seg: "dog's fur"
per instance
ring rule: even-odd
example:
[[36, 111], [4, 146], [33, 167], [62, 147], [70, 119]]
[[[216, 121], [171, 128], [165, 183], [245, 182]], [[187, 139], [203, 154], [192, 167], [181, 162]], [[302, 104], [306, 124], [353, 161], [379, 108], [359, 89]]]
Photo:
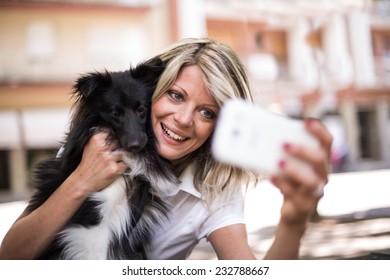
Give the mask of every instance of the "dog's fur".
[[149, 240], [151, 228], [166, 216], [166, 205], [163, 197], [177, 187], [178, 182], [171, 165], [159, 157], [155, 148], [155, 141], [150, 123], [150, 102], [154, 86], [164, 67], [161, 62], [151, 60], [123, 72], [89, 73], [79, 78], [74, 86], [75, 101], [70, 129], [63, 143], [63, 150], [60, 156], [41, 162], [37, 167], [34, 183], [36, 190], [28, 204], [29, 211], [33, 211], [45, 202], [76, 168], [80, 162], [84, 148], [92, 135], [98, 131], [104, 130], [109, 132], [109, 141], [115, 143], [124, 156], [124, 161], [128, 166], [128, 172], [102, 191], [91, 194], [40, 258], [45, 259], [140, 259], [145, 258], [143, 247]]

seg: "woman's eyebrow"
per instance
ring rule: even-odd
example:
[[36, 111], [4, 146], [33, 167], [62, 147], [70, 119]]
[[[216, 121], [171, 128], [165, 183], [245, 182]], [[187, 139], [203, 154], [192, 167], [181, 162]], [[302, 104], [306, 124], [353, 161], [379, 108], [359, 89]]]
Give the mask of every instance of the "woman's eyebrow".
[[182, 90], [184, 94], [188, 96], [188, 94], [186, 90], [182, 87], [176, 83], [175, 83], [172, 85], [176, 86]]

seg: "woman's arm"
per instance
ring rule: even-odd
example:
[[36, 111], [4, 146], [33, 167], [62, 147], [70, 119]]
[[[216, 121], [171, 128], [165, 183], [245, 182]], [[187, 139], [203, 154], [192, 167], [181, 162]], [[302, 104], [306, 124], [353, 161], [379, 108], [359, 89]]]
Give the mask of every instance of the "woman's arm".
[[117, 153], [112, 151], [113, 146], [106, 141], [107, 133], [101, 132], [91, 138], [83, 153], [82, 161], [76, 169], [49, 198], [45, 203], [31, 213], [29, 213], [25, 210], [12, 226], [3, 239], [0, 249], [0, 259], [32, 259], [38, 257], [47, 247], [53, 240], [55, 236], [71, 218], [90, 193], [98, 191], [110, 184], [117, 176], [125, 171], [126, 167], [121, 160], [121, 156]]
[[271, 177], [271, 180], [275, 186], [279, 188], [283, 196], [283, 202], [281, 210], [281, 217], [276, 231], [275, 240], [264, 258], [269, 259], [295, 259], [299, 258], [299, 251], [301, 239], [305, 232], [309, 219], [314, 212], [320, 199], [323, 195], [322, 189], [317, 188], [323, 188], [328, 181], [329, 160], [332, 138], [330, 134], [321, 122], [314, 120], [305, 120], [306, 129], [320, 141], [320, 147], [315, 150], [311, 150], [305, 147], [288, 144], [284, 147], [286, 152], [293, 157], [299, 159], [308, 164], [308, 166], [302, 166], [300, 162], [292, 161], [287, 159], [280, 162], [280, 172]]
[[[332, 137], [326, 129], [320, 122], [313, 120], [307, 120], [306, 125], [309, 132], [319, 139], [320, 143], [320, 148], [314, 151], [298, 145], [287, 144], [285, 147], [286, 152], [292, 156], [308, 163], [309, 168], [298, 163], [287, 159], [281, 162], [280, 167], [280, 172], [271, 177], [271, 179], [275, 186], [279, 188], [283, 196], [283, 202], [281, 210], [281, 217], [276, 229], [275, 237], [273, 242], [264, 259], [298, 259], [301, 240], [305, 232], [310, 217], [314, 211], [322, 194], [316, 192], [318, 186], [323, 187], [324, 184], [328, 182], [328, 169], [330, 150], [332, 141]], [[253, 259], [255, 258], [247, 242], [247, 236], [245, 225], [239, 224], [219, 229], [210, 234], [209, 240], [217, 254], [219, 259]]]
[[243, 224], [235, 224], [233, 225], [227, 226], [216, 230], [211, 233], [208, 238], [215, 251], [217, 255], [218, 259], [225, 260], [251, 260], [256, 259], [249, 245], [248, 244], [246, 226]]

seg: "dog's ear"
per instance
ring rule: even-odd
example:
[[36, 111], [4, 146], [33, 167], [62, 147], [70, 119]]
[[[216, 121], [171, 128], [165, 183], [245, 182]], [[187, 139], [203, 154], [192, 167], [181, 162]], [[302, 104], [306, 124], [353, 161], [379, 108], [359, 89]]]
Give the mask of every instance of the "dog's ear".
[[87, 98], [94, 92], [98, 89], [105, 88], [111, 85], [112, 82], [110, 73], [107, 71], [103, 72], [99, 72], [91, 73], [84, 75], [77, 79], [75, 84], [73, 87], [73, 93], [80, 96], [81, 97]]
[[131, 68], [130, 71], [131, 75], [135, 78], [140, 80], [148, 84], [153, 85], [155, 84], [162, 73], [165, 69], [165, 65], [161, 59], [156, 57], [148, 60], [142, 63], [138, 64], [135, 68]]

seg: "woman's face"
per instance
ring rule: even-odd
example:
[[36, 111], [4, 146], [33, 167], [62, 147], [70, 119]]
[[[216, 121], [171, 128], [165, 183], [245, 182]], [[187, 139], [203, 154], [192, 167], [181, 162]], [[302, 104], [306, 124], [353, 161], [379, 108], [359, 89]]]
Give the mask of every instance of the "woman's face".
[[182, 69], [175, 82], [170, 89], [153, 102], [152, 106], [151, 119], [153, 128], [158, 144], [158, 151], [159, 155], [173, 163], [199, 148], [209, 137], [213, 131], [219, 108], [211, 95], [208, 91], [205, 85], [203, 75], [200, 69], [197, 65], [191, 65]]

